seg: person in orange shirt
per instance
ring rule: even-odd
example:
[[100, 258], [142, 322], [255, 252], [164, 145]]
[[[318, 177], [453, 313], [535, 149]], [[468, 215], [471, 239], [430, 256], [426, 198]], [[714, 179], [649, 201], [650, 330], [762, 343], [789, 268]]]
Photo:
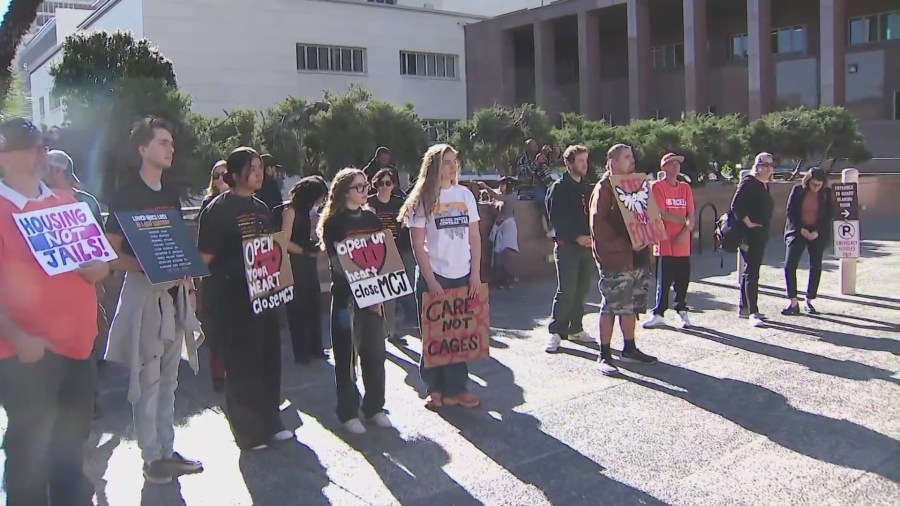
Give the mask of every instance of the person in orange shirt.
[[[97, 332], [97, 299], [95, 285], [110, 273], [108, 263], [96, 260], [82, 264], [77, 270], [49, 276], [42, 268], [16, 223], [17, 215], [77, 203], [69, 193], [53, 191], [41, 181], [47, 162], [47, 148], [40, 132], [29, 120], [14, 118], [0, 123], [0, 165], [2, 172], [0, 183], [0, 405], [4, 406], [8, 420], [4, 443], [6, 453], [5, 472], [6, 506], [39, 506], [69, 504], [90, 504], [92, 492], [83, 473], [83, 445], [91, 430], [95, 369], [91, 354]], [[38, 234], [31, 237], [36, 241], [42, 237]]]
[[665, 225], [667, 240], [660, 241], [654, 245], [654, 255], [656, 256], [657, 302], [652, 312], [652, 317], [642, 325], [645, 329], [666, 326], [664, 315], [669, 306], [669, 291], [674, 286], [675, 295], [674, 300], [678, 318], [677, 327], [686, 328], [691, 326], [686, 299], [690, 278], [691, 233], [694, 225], [694, 201], [690, 185], [678, 179], [684, 157], [668, 152], [662, 158], [660, 164], [662, 178], [652, 184], [651, 191], [655, 199]]

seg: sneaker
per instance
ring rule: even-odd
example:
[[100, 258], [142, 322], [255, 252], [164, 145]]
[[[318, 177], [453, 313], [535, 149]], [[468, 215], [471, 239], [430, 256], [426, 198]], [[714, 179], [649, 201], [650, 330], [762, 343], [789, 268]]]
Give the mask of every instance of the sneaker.
[[585, 343], [591, 343], [595, 340], [586, 332], [582, 330], [574, 333], [570, 333], [568, 337], [570, 341], [575, 341]]
[[749, 311], [748, 311], [741, 309], [738, 314], [738, 318], [743, 319], [748, 319], [750, 315]]
[[354, 418], [343, 423], [343, 428], [352, 434], [360, 435], [366, 433], [366, 429], [362, 423], [359, 418]]
[[172, 475], [167, 468], [166, 463], [162, 460], [157, 460], [150, 463], [145, 463], [143, 466], [143, 475], [146, 482], [153, 484], [169, 484], [172, 480]]
[[175, 475], [203, 472], [203, 464], [199, 461], [187, 459], [178, 452], [174, 452], [170, 457], [161, 460], [168, 469], [170, 474]]
[[749, 321], [750, 325], [754, 327], [758, 327], [763, 325], [765, 320], [763, 315], [759, 313], [754, 313], [749, 316]]
[[689, 328], [693, 326], [690, 320], [689, 315], [687, 311], [680, 311], [676, 314], [678, 314], [678, 327], [683, 329], [685, 328]]
[[450, 406], [460, 406], [466, 408], [474, 408], [480, 405], [481, 399], [477, 396], [469, 392], [464, 392], [455, 396], [447, 396], [443, 398], [443, 404]]
[[407, 345], [408, 343], [405, 337], [395, 333], [393, 334], [389, 334], [388, 341], [396, 345]]
[[385, 412], [380, 412], [367, 419], [367, 422], [373, 424], [379, 428], [385, 429], [389, 429], [393, 428], [393, 424], [388, 417]]
[[601, 358], [597, 361], [597, 368], [604, 376], [608, 376], [616, 374], [620, 371], [618, 369], [614, 364], [613, 360], [610, 358]]
[[810, 300], [806, 300], [805, 302], [805, 306], [804, 308], [806, 313], [812, 315], [816, 315], [820, 314], [812, 304]]
[[281, 430], [272, 436], [272, 440], [276, 442], [282, 442], [291, 440], [295, 438], [294, 432], [287, 430]]
[[648, 365], [657, 363], [657, 358], [646, 354], [636, 348], [631, 351], [623, 351], [620, 360], [624, 362]]
[[666, 326], [665, 319], [661, 315], [653, 314], [651, 318], [647, 321], [642, 324], [642, 327], [646, 329], [657, 328]]
[[545, 348], [545, 352], [550, 353], [555, 353], [560, 345], [561, 341], [561, 336], [558, 334], [550, 334], [547, 341]]
[[785, 308], [781, 312], [782, 315], [787, 316], [792, 316], [800, 314], [799, 304], [795, 304], [792, 302]]

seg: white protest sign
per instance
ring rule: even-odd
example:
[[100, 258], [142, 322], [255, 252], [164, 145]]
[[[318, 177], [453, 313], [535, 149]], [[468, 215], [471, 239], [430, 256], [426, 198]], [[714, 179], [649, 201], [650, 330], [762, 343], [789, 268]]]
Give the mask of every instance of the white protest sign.
[[358, 306], [364, 308], [390, 300], [396, 299], [413, 292], [413, 287], [406, 273], [398, 250], [390, 231], [384, 230], [371, 234], [355, 235], [335, 244], [341, 266], [344, 270]]
[[107, 262], [115, 260], [117, 256], [105, 236], [87, 204], [81, 202], [13, 215], [13, 220], [26, 240], [36, 260], [47, 274], [52, 276], [76, 270], [84, 263], [97, 260]]

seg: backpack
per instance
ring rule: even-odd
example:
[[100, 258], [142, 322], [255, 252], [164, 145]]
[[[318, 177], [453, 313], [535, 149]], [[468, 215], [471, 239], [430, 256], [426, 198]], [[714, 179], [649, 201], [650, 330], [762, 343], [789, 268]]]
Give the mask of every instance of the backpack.
[[743, 239], [743, 235], [740, 229], [737, 218], [731, 210], [725, 213], [717, 220], [714, 234], [715, 242], [715, 249], [733, 253], [737, 252]]

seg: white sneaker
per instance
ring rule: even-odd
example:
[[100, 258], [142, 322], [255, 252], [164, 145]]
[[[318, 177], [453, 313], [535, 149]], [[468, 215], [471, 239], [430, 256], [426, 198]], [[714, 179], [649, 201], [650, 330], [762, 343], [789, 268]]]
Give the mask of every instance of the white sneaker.
[[367, 420], [368, 422], [373, 424], [379, 428], [386, 429], [394, 428], [393, 427], [392, 423], [388, 417], [384, 412], [379, 412], [372, 417]]
[[608, 376], [613, 375], [618, 373], [619, 371], [612, 360], [600, 358], [597, 363], [597, 368], [604, 376]]
[[357, 435], [366, 433], [366, 429], [362, 423], [359, 418], [355, 418], [343, 423], [343, 428], [352, 434], [357, 434]]
[[561, 342], [561, 336], [558, 334], [550, 334], [547, 341], [545, 348], [545, 352], [550, 353], [555, 353], [558, 349]]
[[591, 343], [595, 341], [588, 333], [584, 331], [579, 332], [575, 333], [569, 335], [569, 340], [576, 341], [586, 343]]
[[688, 328], [693, 326], [689, 318], [689, 315], [687, 311], [679, 311], [678, 316], [679, 320], [678, 325], [679, 328]]
[[751, 326], [756, 327], [761, 327], [764, 323], [764, 316], [758, 313], [754, 313], [749, 316], [749, 322]]
[[642, 324], [642, 328], [648, 329], [664, 327], [666, 326], [666, 321], [661, 315], [653, 314], [651, 318], [647, 321]]
[[272, 440], [276, 442], [280, 442], [287, 441], [293, 439], [295, 435], [294, 432], [287, 430], [283, 430], [273, 435]]

